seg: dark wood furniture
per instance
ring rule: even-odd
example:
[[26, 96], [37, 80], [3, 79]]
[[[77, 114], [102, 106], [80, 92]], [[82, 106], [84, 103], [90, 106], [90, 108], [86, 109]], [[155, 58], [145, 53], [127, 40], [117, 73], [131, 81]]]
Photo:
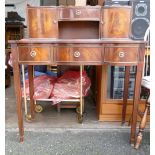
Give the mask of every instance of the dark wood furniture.
[[8, 40], [18, 40], [22, 38], [23, 38], [24, 29], [24, 25], [22, 23], [18, 23], [12, 22], [11, 23], [7, 22], [6, 24], [5, 22], [5, 54], [6, 58], [5, 62], [6, 60], [7, 69], [5, 71], [5, 87], [9, 87], [11, 84], [11, 73], [10, 73], [12, 69], [11, 70], [11, 66], [8, 65], [8, 63], [10, 56], [11, 51], [10, 47], [11, 47], [9, 43], [8, 44]]
[[11, 84], [11, 74], [10, 76], [11, 67], [8, 63], [8, 62], [10, 58], [10, 54], [11, 50], [9, 49], [8, 51], [6, 48], [5, 53], [5, 67], [6, 65], [5, 72], [5, 88], [9, 87]]
[[[97, 106], [98, 116], [100, 117], [105, 109], [104, 108], [103, 104], [106, 100], [107, 96], [106, 91], [107, 73], [106, 75], [108, 65], [125, 66], [137, 66], [135, 89], [132, 114], [131, 133], [130, 141], [133, 144], [135, 140], [136, 133], [137, 111], [138, 106], [143, 66], [145, 41], [134, 41], [129, 38], [130, 32], [124, 30], [129, 25], [130, 17], [128, 20], [120, 18], [113, 18], [112, 23], [120, 23], [120, 25], [125, 25], [127, 23], [126, 27], [124, 26], [119, 27], [124, 29], [121, 31], [116, 25], [118, 33], [111, 31], [114, 27], [107, 29], [108, 33], [104, 32], [107, 30], [103, 27], [107, 24], [109, 25], [111, 15], [120, 14], [117, 9], [122, 7], [101, 7], [97, 6], [91, 7], [90, 6], [84, 7], [31, 7], [29, 6], [27, 10], [28, 18], [28, 26], [30, 37], [29, 39], [24, 39], [17, 41], [10, 41], [11, 45], [11, 49], [13, 56], [13, 61], [15, 88], [17, 102], [17, 109], [20, 138], [21, 143], [24, 139], [23, 115], [22, 108], [22, 103], [20, 79], [20, 71], [19, 64], [25, 64], [29, 65], [30, 104], [30, 108], [32, 119], [34, 119], [35, 113], [34, 114], [33, 85], [32, 77], [33, 73], [32, 65], [58, 64], [56, 65], [96, 65], [101, 72], [97, 73], [98, 77], [97, 90], [98, 88], [97, 99]], [[130, 7], [124, 7], [121, 10], [129, 16], [129, 11]]]
[[147, 116], [149, 112], [150, 108], [150, 101], [147, 100], [146, 102], [146, 106], [143, 115], [142, 113], [142, 118], [140, 122], [139, 128], [139, 132], [138, 132], [135, 144], [134, 148], [137, 149], [139, 148], [142, 141], [143, 135], [144, 130], [146, 125], [147, 120]]
[[5, 25], [5, 45], [7, 49], [11, 47], [10, 46], [8, 42], [8, 40], [19, 40], [23, 38], [24, 34], [24, 27], [25, 27], [23, 23], [19, 22], [15, 23], [17, 22], [6, 22]]

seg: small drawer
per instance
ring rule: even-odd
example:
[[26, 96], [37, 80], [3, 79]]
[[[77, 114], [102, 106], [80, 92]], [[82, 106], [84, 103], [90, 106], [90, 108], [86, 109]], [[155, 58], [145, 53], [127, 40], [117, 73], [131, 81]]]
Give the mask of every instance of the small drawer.
[[50, 47], [44, 46], [36, 46], [32, 47], [34, 46], [30, 47], [24, 46], [20, 46], [18, 47], [19, 55], [19, 62], [47, 62], [51, 61], [51, 54]]
[[59, 19], [74, 19], [72, 20], [80, 18], [81, 21], [83, 17], [84, 20], [88, 19], [91, 19], [92, 21], [93, 18], [97, 20], [100, 20], [100, 10], [97, 8], [87, 8], [81, 7], [67, 8], [63, 7], [65, 8], [60, 8], [59, 11]]
[[75, 47], [71, 48], [71, 59], [74, 61], [82, 61], [89, 62], [87, 61], [92, 62], [101, 62], [102, 60], [102, 48], [96, 47], [92, 47], [86, 48], [86, 47], [84, 48]]
[[58, 49], [57, 47], [56, 54], [56, 61], [59, 62], [78, 62], [76, 61], [83, 62], [92, 62], [90, 63], [100, 62], [101, 64], [102, 58], [102, 48], [96, 47], [81, 47], [83, 48], [77, 47], [69, 47], [71, 48], [63, 47], [59, 47]]
[[106, 47], [105, 49], [104, 58], [104, 62], [116, 63], [120, 63], [118, 62], [122, 63], [124, 62], [125, 63], [137, 63], [138, 61], [138, 47]]

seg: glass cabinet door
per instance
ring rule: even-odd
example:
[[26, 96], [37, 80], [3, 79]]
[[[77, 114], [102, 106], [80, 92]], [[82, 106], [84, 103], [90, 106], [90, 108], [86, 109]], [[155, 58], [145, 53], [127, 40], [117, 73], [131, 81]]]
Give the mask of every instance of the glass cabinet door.
[[[122, 99], [123, 97], [124, 83], [125, 71], [125, 67], [123, 66], [109, 66], [108, 69], [108, 80], [109, 78], [107, 85], [108, 83], [107, 90], [107, 98], [112, 99]], [[134, 88], [136, 72], [136, 68], [137, 67], [133, 66], [131, 67], [130, 68], [130, 76], [128, 92], [128, 99], [133, 99], [134, 92]], [[142, 88], [141, 94], [141, 98], [146, 98], [146, 95]], [[145, 72], [144, 75], [148, 75], [148, 70], [146, 74]]]

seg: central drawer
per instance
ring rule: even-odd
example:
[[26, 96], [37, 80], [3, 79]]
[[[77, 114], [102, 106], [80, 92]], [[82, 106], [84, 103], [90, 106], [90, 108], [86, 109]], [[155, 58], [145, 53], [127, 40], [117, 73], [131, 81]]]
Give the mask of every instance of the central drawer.
[[51, 47], [49, 46], [41, 46], [37, 45], [39, 46], [18, 46], [19, 60], [19, 62], [50, 62], [51, 60]]
[[81, 47], [83, 48], [77, 47], [57, 47], [55, 51], [56, 53], [55, 52], [56, 61], [59, 62], [92, 62], [90, 63], [101, 62], [102, 60], [102, 48], [98, 47]]
[[97, 20], [100, 20], [100, 10], [97, 8], [87, 8], [81, 7], [67, 8], [63, 7], [65, 8], [60, 8], [59, 11], [59, 17], [60, 21], [62, 19], [76, 19], [80, 18], [83, 19], [81, 18], [86, 19], [90, 19], [92, 20], [93, 18]]
[[104, 58], [104, 62], [115, 63], [137, 63], [138, 61], [139, 56], [138, 55], [138, 47], [119, 47], [121, 46], [117, 47], [118, 46], [114, 47], [106, 47], [105, 49]]

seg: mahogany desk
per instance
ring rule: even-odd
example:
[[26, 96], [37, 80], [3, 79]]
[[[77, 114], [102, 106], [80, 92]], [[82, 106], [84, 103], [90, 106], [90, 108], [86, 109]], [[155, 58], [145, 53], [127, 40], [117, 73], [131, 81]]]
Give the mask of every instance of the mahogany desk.
[[[140, 94], [141, 80], [144, 62], [144, 51], [145, 41], [138, 41], [127, 39], [48, 39], [39, 39], [24, 39], [17, 41], [10, 41], [11, 45], [11, 49], [13, 57], [13, 61], [14, 81], [15, 86], [16, 102], [18, 118], [19, 132], [20, 138], [20, 142], [23, 142], [24, 138], [23, 114], [22, 107], [22, 102], [20, 78], [20, 69], [19, 65], [24, 64], [28, 65], [30, 86], [30, 107], [32, 119], [34, 119], [34, 110], [33, 91], [34, 93], [33, 86], [33, 80], [32, 71], [33, 73], [32, 65], [45, 65], [49, 64], [66, 65], [103, 65], [128, 66], [137, 66], [137, 69], [135, 83], [135, 89], [134, 93], [133, 108], [131, 128], [131, 135], [130, 140], [132, 144], [135, 142], [136, 130], [137, 116], [137, 112]], [[102, 100], [104, 94], [100, 94], [100, 99]]]
[[[94, 6], [76, 7], [72, 6], [64, 7], [66, 6], [54, 7], [53, 6], [47, 7], [43, 7], [31, 6], [27, 5], [27, 20], [29, 35], [29, 39], [25, 39], [17, 41], [10, 41], [11, 45], [11, 49], [13, 56], [13, 60], [14, 78], [16, 98], [17, 109], [20, 138], [21, 143], [24, 139], [24, 134], [23, 119], [21, 90], [20, 79], [20, 70], [19, 65], [24, 64], [28, 65], [30, 93], [30, 110], [32, 119], [34, 119], [34, 104], [33, 95], [34, 91], [33, 86], [33, 65], [48, 65], [46, 64], [55, 65], [76, 65], [80, 66], [85, 65], [95, 65], [100, 66], [105, 65], [126, 66], [127, 70], [129, 70], [129, 66], [137, 66], [137, 70], [135, 84], [135, 88], [133, 104], [133, 108], [131, 128], [131, 138], [130, 136], [131, 143], [134, 143], [136, 134], [137, 111], [140, 93], [141, 80], [144, 61], [144, 50], [145, 42], [130, 40], [130, 34], [132, 14], [131, 6], [110, 6], [108, 7]], [[106, 81], [100, 76], [101, 84], [98, 90], [98, 99], [97, 103], [99, 111], [102, 111], [102, 101], [104, 101], [106, 97], [103, 86]], [[124, 92], [124, 106], [127, 101], [127, 83]], [[80, 118], [82, 118], [82, 106], [80, 108]], [[82, 105], [82, 94], [81, 93], [80, 101], [80, 105]], [[123, 112], [125, 114], [124, 109]], [[82, 91], [82, 84], [81, 89]]]

